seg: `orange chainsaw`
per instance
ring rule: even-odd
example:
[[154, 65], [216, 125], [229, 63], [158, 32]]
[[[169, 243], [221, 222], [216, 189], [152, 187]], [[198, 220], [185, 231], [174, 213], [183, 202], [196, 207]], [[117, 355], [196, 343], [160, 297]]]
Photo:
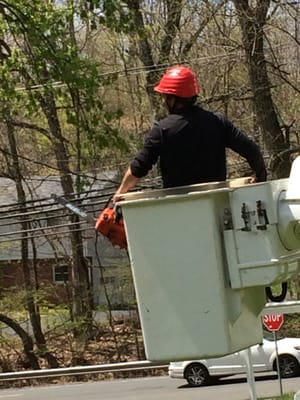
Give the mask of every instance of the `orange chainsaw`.
[[58, 196], [55, 194], [51, 194], [51, 197], [60, 204], [72, 212], [88, 222], [93, 224], [95, 226], [95, 230], [99, 232], [109, 239], [113, 246], [118, 246], [122, 249], [127, 247], [126, 237], [124, 223], [122, 215], [120, 206], [108, 207], [111, 199], [110, 198], [108, 202], [103, 210], [99, 214], [98, 218], [95, 218], [85, 212], [64, 197], [62, 196]]

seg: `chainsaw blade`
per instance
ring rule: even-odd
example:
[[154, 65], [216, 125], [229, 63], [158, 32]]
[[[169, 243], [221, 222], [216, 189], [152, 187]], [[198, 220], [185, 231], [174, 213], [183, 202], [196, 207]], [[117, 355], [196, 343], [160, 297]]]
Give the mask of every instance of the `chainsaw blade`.
[[90, 223], [95, 223], [95, 218], [89, 215], [71, 202], [66, 199], [62, 196], [57, 196], [55, 193], [51, 194], [51, 197], [61, 205], [64, 206], [64, 207], [80, 217]]

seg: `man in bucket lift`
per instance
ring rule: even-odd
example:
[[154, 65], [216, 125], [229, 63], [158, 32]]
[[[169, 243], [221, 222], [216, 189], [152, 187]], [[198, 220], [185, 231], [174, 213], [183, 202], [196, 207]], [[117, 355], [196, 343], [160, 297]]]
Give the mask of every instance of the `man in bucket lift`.
[[246, 159], [254, 173], [252, 182], [261, 182], [266, 180], [267, 173], [263, 158], [258, 145], [238, 129], [222, 115], [205, 110], [196, 104], [197, 97], [199, 93], [199, 86], [195, 74], [188, 67], [178, 65], [170, 68], [163, 76], [154, 90], [162, 95], [169, 115], [155, 124], [146, 139], [143, 147], [132, 161], [125, 174], [119, 187], [113, 197], [114, 202], [119, 200], [122, 193], [126, 193], [138, 183], [141, 178], [145, 176], [156, 162], [160, 159], [160, 166], [164, 188], [226, 180], [226, 147], [231, 149]]

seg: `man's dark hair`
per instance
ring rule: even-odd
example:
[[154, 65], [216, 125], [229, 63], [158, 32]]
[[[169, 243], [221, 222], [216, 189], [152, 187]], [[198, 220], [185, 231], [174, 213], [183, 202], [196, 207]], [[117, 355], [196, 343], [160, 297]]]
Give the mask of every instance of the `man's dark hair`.
[[198, 96], [196, 95], [191, 97], [185, 98], [181, 97], [173, 96], [177, 98], [175, 99], [178, 99], [178, 102], [182, 103], [185, 106], [191, 106], [195, 104], [197, 100]]

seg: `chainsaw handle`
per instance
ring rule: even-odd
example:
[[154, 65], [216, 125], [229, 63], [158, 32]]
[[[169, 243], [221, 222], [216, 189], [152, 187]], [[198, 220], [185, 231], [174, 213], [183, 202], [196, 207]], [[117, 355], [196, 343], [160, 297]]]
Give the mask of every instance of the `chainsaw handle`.
[[109, 198], [105, 204], [103, 209], [110, 208], [111, 208], [114, 210], [115, 214], [115, 222], [117, 222], [117, 223], [121, 220], [122, 216], [122, 213], [121, 206], [116, 203], [113, 199], [113, 195], [109, 197]]
[[115, 220], [117, 223], [121, 220], [122, 216], [122, 213], [121, 206], [116, 204], [117, 203], [114, 203], [113, 208], [115, 212]]

